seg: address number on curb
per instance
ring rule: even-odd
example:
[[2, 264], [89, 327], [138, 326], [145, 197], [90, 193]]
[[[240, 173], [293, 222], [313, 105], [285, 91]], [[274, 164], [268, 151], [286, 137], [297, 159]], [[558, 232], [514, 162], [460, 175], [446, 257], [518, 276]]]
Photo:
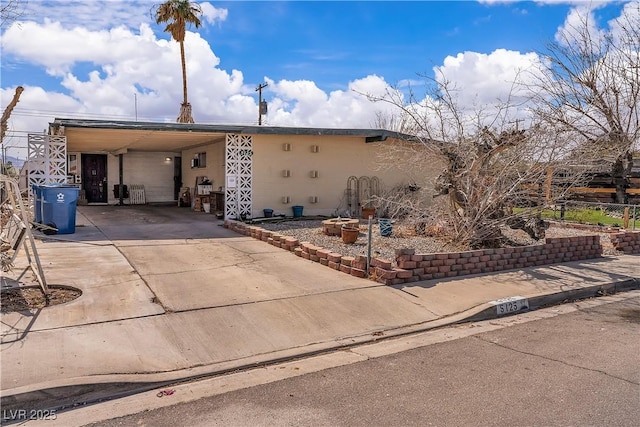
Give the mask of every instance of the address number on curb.
[[526, 298], [519, 296], [514, 296], [493, 301], [490, 303], [496, 306], [496, 312], [498, 316], [507, 314], [517, 312], [521, 310], [529, 308], [528, 300]]

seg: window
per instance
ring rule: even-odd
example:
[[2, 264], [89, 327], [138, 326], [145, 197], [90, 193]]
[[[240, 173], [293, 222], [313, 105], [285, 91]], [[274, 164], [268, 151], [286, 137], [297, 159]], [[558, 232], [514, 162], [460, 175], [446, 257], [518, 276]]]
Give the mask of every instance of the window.
[[205, 168], [206, 166], [206, 152], [201, 152], [203, 153], [197, 153], [194, 157], [191, 162], [191, 167], [194, 168]]
[[77, 173], [77, 155], [75, 154], [69, 154], [68, 157], [68, 164], [67, 162], [68, 168], [68, 174], [71, 175], [76, 175]]

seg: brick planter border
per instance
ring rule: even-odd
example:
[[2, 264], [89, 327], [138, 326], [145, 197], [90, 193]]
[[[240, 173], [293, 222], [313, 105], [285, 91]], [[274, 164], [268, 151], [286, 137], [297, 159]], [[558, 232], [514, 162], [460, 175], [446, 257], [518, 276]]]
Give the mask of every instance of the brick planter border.
[[[486, 273], [566, 262], [598, 258], [602, 257], [602, 248], [599, 235], [561, 238], [546, 238], [544, 244], [525, 246], [444, 253], [416, 254], [414, 249], [401, 249], [396, 251], [396, 268], [392, 261], [379, 258], [372, 258], [369, 278], [389, 286], [426, 280], [456, 277], [474, 274]], [[225, 220], [224, 226], [234, 231], [263, 241], [294, 253], [299, 256], [356, 277], [366, 278], [366, 257], [361, 255], [353, 257], [339, 254], [318, 246], [254, 226], [231, 220]], [[624, 253], [640, 253], [640, 232], [611, 234], [611, 240], [617, 242]]]
[[640, 254], [640, 232], [636, 231], [629, 231], [625, 232], [614, 233], [610, 235], [611, 241], [615, 249], [624, 253], [625, 254]]

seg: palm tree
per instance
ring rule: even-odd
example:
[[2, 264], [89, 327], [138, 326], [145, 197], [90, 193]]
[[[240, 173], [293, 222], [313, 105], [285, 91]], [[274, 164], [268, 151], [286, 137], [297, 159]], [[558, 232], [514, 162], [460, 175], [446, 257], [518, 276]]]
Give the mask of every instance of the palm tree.
[[168, 0], [156, 7], [155, 15], [156, 23], [167, 23], [164, 31], [170, 33], [173, 39], [179, 43], [180, 48], [183, 82], [183, 101], [181, 105], [180, 113], [177, 119], [177, 123], [194, 123], [191, 111], [191, 106], [187, 98], [187, 84], [184, 42], [187, 24], [193, 24], [197, 29], [201, 24], [200, 16], [202, 15], [202, 9], [198, 4], [192, 3], [188, 0]]

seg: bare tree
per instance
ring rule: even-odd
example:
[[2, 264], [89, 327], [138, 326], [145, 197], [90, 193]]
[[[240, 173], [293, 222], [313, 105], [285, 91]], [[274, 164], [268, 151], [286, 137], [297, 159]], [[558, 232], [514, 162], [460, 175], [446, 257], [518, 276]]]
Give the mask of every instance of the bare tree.
[[594, 167], [606, 165], [612, 173], [616, 189], [616, 202], [625, 203], [625, 191], [632, 165], [632, 151], [639, 148], [640, 128], [640, 1], [635, 1], [625, 5], [620, 17], [612, 22], [609, 30], [598, 30], [590, 11], [586, 9], [575, 9], [572, 20], [558, 34], [555, 41], [548, 44], [546, 51], [542, 53], [542, 70], [535, 70], [532, 74], [534, 82], [528, 85], [536, 105], [534, 111], [539, 120], [567, 137], [574, 150], [573, 157]]
[[[549, 174], [552, 169], [567, 170], [568, 146], [561, 133], [549, 132], [545, 126], [529, 121], [526, 128], [520, 128], [520, 100], [514, 95], [505, 100], [489, 105], [464, 106], [459, 101], [460, 91], [443, 77], [431, 80], [431, 92], [420, 101], [411, 94], [406, 102], [398, 91], [389, 91], [386, 97], [373, 99], [386, 102], [398, 107], [394, 121], [382, 120], [380, 124], [394, 124], [402, 126], [391, 130], [405, 130], [416, 136], [415, 141], [385, 147], [384, 161], [406, 161], [407, 170], [427, 170], [440, 164], [443, 168], [435, 183], [415, 182], [413, 190], [397, 188], [381, 197], [378, 204], [393, 214], [439, 222], [444, 219], [450, 230], [452, 239], [456, 244], [471, 247], [490, 247], [502, 244], [505, 239], [504, 232], [510, 228], [522, 229], [535, 239], [543, 238], [545, 227], [539, 215], [546, 199], [558, 198], [566, 188], [558, 188], [556, 193], [549, 194]], [[424, 200], [426, 192], [416, 193], [418, 189], [427, 190], [432, 198], [445, 200], [445, 210], [434, 210]]]
[[5, 25], [10, 23], [16, 20], [24, 14], [26, 8], [27, 0], [2, 0], [0, 3], [0, 26], [4, 27]]

